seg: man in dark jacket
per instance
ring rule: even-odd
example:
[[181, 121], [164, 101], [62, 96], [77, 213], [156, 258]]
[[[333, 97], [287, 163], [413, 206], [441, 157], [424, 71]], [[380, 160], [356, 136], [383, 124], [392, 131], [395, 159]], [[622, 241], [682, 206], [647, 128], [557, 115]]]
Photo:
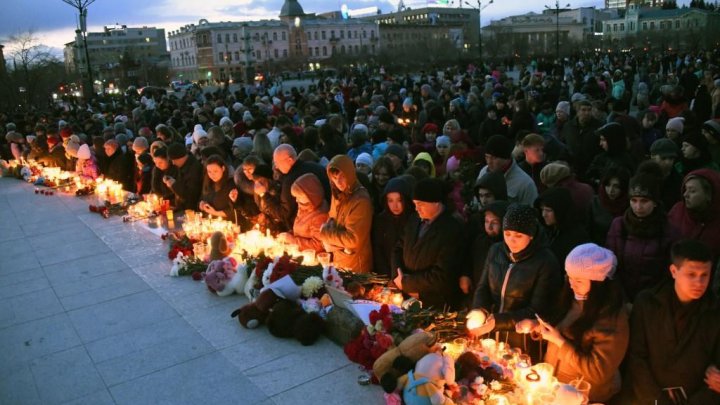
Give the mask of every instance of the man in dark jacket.
[[176, 143], [169, 146], [168, 151], [168, 155], [172, 162], [173, 166], [177, 168], [177, 178], [167, 175], [163, 175], [163, 183], [175, 193], [175, 209], [181, 210], [188, 209], [197, 210], [203, 182], [203, 168], [201, 163], [193, 156], [188, 154], [186, 148], [182, 145]]
[[572, 156], [572, 162], [575, 173], [582, 174], [586, 173], [588, 166], [595, 156], [601, 152], [602, 150], [599, 144], [599, 136], [595, 131], [603, 124], [592, 116], [592, 104], [588, 101], [582, 101], [578, 103], [578, 115], [564, 125], [560, 134], [562, 139], [566, 144]]
[[670, 269], [674, 282], [669, 282], [642, 292], [637, 296], [630, 320], [630, 342], [627, 358], [627, 389], [634, 400], [632, 404], [720, 404], [720, 319], [720, 309], [716, 298], [708, 289], [712, 268], [712, 256], [710, 250], [700, 242], [686, 239], [675, 244], [672, 249], [672, 262]]
[[448, 306], [455, 307], [459, 302], [460, 296], [458, 282], [460, 274], [458, 261], [462, 247], [464, 230], [460, 222], [448, 211], [443, 202], [445, 195], [441, 180], [428, 178], [420, 181], [416, 184], [413, 194], [413, 201], [418, 215], [410, 218], [393, 253], [393, 267], [396, 272], [393, 276], [396, 286], [406, 293], [419, 298], [425, 306], [441, 309]]
[[282, 144], [277, 147], [273, 154], [273, 163], [275, 167], [282, 175], [280, 179], [281, 189], [279, 202], [281, 206], [279, 207], [284, 221], [284, 226], [288, 229], [292, 229], [297, 211], [297, 204], [294, 197], [291, 194], [291, 188], [296, 179], [304, 174], [311, 173], [317, 176], [323, 186], [325, 193], [326, 201], [330, 201], [330, 188], [326, 170], [320, 165], [316, 163], [298, 160], [296, 151], [294, 147], [288, 144]]
[[151, 179], [151, 192], [158, 195], [163, 199], [171, 200], [171, 206], [175, 206], [174, 201], [175, 195], [171, 188], [165, 185], [163, 180], [165, 176], [176, 177], [177, 175], [177, 168], [173, 166], [168, 156], [168, 151], [166, 147], [156, 148], [153, 154], [153, 161], [154, 165], [152, 170]]

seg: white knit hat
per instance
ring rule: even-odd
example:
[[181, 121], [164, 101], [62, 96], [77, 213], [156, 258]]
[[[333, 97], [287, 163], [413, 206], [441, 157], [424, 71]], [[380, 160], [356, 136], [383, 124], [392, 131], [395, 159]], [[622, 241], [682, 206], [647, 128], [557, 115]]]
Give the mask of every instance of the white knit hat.
[[565, 262], [565, 269], [569, 277], [594, 281], [602, 281], [607, 278], [612, 279], [616, 270], [617, 264], [617, 259], [612, 251], [592, 243], [587, 243], [575, 247], [567, 256]]
[[684, 127], [684, 118], [682, 117], [677, 117], [669, 119], [666, 125], [666, 129], [671, 129], [676, 131], [681, 134], [683, 133]]
[[201, 124], [198, 124], [194, 126], [194, 127], [192, 135], [193, 141], [197, 144], [201, 138], [206, 137], [204, 138], [209, 137], [207, 133], [203, 128]]
[[79, 147], [77, 154], [78, 159], [84, 159], [86, 160], [91, 158], [91, 152], [88, 145], [84, 144]]

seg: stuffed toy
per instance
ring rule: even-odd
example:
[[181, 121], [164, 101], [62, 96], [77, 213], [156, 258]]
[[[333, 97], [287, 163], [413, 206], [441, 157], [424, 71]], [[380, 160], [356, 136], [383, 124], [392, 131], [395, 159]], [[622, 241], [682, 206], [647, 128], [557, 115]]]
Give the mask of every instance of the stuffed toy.
[[255, 300], [232, 312], [231, 317], [237, 317], [241, 325], [246, 328], [251, 329], [255, 328], [264, 323], [269, 314], [271, 309], [281, 298], [275, 294], [274, 290], [268, 289], [260, 294]]
[[239, 321], [244, 327], [252, 329], [264, 323], [272, 308], [279, 300], [284, 299], [295, 302], [300, 296], [300, 286], [295, 285], [290, 275], [286, 275], [265, 287], [254, 301], [234, 311], [230, 316], [237, 317]]
[[205, 282], [209, 290], [219, 296], [227, 296], [236, 292], [240, 294], [243, 290], [245, 279], [245, 272], [237, 270], [234, 259], [226, 256], [224, 259], [211, 261], [208, 266], [204, 278]]
[[281, 300], [273, 306], [267, 319], [267, 324], [269, 332], [274, 336], [282, 338], [295, 338], [304, 346], [308, 346], [314, 344], [323, 332], [324, 328], [324, 322], [318, 313], [314, 312], [310, 313], [305, 312], [299, 305], [294, 302], [287, 300]]
[[380, 383], [386, 393], [391, 393], [395, 391], [398, 386], [398, 378], [407, 374], [417, 361], [429, 353], [439, 349], [439, 347], [436, 343], [436, 336], [428, 332], [420, 332], [411, 335], [406, 338], [397, 346], [388, 350], [378, 358], [373, 365], [373, 373]]
[[443, 353], [435, 352], [426, 355], [418, 361], [413, 371], [408, 372], [407, 376], [407, 380], [403, 389], [403, 398], [406, 405], [451, 405], [455, 403], [445, 395], [445, 386], [455, 386], [455, 372], [454, 361], [451, 356]]
[[216, 231], [211, 235], [210, 240], [210, 247], [209, 260], [212, 261], [217, 260], [221, 260], [225, 258], [230, 255], [231, 251], [228, 244], [227, 240], [224, 234], [220, 231]]
[[482, 377], [484, 382], [489, 383], [493, 381], [501, 381], [504, 379], [503, 368], [492, 362], [486, 357], [483, 359], [479, 358], [475, 353], [468, 351], [459, 356], [455, 363], [456, 375], [456, 380], [458, 381], [462, 380], [473, 381], [478, 377]]

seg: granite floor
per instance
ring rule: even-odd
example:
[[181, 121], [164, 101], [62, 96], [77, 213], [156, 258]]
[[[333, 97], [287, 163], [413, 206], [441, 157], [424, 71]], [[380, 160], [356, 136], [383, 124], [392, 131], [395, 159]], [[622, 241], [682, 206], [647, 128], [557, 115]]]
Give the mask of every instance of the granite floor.
[[265, 329], [245, 330], [228, 314], [246, 302], [241, 296], [219, 297], [210, 294], [203, 285], [188, 278], [172, 278], [168, 276], [167, 246], [158, 237], [137, 224], [124, 224], [118, 216], [107, 219], [88, 211], [88, 200], [67, 195], [46, 196], [35, 194], [31, 185], [14, 179], [0, 178], [0, 404], [188, 404], [217, 402], [244, 404], [381, 404], [383, 400], [379, 386], [358, 386], [359, 368], [347, 360], [340, 347], [325, 338], [312, 347], [304, 347], [295, 341], [273, 338]]

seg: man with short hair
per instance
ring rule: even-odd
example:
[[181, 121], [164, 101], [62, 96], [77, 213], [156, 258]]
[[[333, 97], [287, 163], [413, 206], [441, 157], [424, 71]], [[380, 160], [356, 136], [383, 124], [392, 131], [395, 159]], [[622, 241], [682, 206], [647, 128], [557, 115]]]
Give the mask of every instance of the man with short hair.
[[594, 157], [602, 151], [599, 145], [599, 135], [595, 131], [602, 126], [602, 123], [592, 116], [592, 104], [586, 100], [577, 102], [578, 106], [577, 115], [563, 126], [560, 136], [567, 146], [572, 157], [572, 166], [575, 172], [580, 176], [587, 172], [587, 168]]
[[177, 178], [165, 173], [163, 177], [163, 183], [175, 193], [175, 209], [181, 210], [188, 209], [197, 210], [201, 194], [203, 179], [203, 169], [202, 165], [193, 155], [189, 154], [184, 146], [175, 142], [168, 147], [168, 156], [172, 162], [173, 166], [177, 168], [176, 173]]
[[510, 139], [502, 135], [493, 135], [487, 142], [485, 146], [485, 157], [487, 165], [481, 169], [477, 179], [481, 178], [488, 172], [495, 172], [504, 174], [506, 184], [508, 201], [512, 202], [516, 202], [527, 205], [532, 205], [538, 196], [538, 191], [531, 177], [522, 170], [512, 158], [511, 154], [514, 146]]
[[643, 405], [658, 404], [720, 404], [720, 372], [717, 367], [720, 362], [720, 309], [716, 297], [708, 291], [712, 269], [712, 254], [704, 244], [695, 240], [684, 240], [676, 243], [671, 250], [672, 261], [670, 271], [674, 280], [641, 292], [636, 298], [630, 321], [630, 344], [627, 357], [627, 386], [633, 402], [623, 402]]
[[525, 136], [522, 141], [521, 144], [525, 159], [517, 164], [518, 166], [531, 177], [539, 192], [543, 191], [545, 187], [540, 180], [540, 173], [547, 163], [546, 157], [544, 149], [545, 145], [545, 139], [540, 135], [532, 133]]

